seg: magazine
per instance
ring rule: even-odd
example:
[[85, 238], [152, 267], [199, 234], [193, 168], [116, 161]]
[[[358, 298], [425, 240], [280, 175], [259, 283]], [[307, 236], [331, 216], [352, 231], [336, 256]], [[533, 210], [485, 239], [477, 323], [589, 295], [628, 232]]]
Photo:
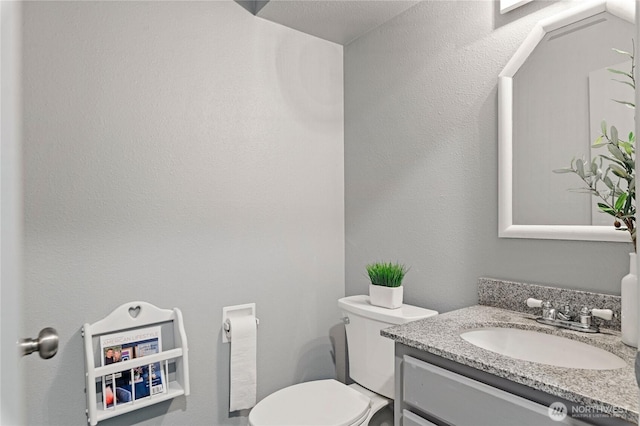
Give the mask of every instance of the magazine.
[[[163, 370], [158, 362], [104, 376], [102, 381], [104, 410], [117, 405], [131, 403], [136, 400], [149, 397], [166, 391], [166, 383]], [[101, 357], [103, 366], [138, 358], [161, 352], [161, 326], [155, 326], [100, 336]]]

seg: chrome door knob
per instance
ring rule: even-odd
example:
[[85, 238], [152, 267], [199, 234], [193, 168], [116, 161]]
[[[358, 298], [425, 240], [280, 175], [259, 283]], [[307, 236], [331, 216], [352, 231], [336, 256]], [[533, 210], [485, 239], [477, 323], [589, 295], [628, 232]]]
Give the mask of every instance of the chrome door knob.
[[32, 338], [20, 339], [18, 345], [21, 356], [29, 355], [34, 352], [39, 352], [40, 357], [44, 359], [52, 358], [57, 352], [58, 348], [59, 338], [57, 331], [50, 327], [48, 327], [41, 330], [37, 338], [33, 339]]

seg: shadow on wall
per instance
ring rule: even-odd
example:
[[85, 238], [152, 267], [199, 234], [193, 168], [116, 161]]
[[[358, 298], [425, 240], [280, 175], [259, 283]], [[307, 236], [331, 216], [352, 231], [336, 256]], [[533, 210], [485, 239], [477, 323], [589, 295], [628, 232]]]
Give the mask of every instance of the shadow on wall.
[[316, 380], [327, 379], [325, 372], [333, 368], [328, 364], [339, 358], [335, 356], [335, 352], [332, 339], [328, 340], [325, 338], [319, 338], [308, 342], [300, 350], [298, 360], [294, 374], [294, 383], [301, 383]]
[[331, 354], [335, 368], [337, 381], [347, 384], [354, 382], [349, 379], [348, 370], [348, 351], [346, 343], [346, 332], [344, 324], [336, 324], [330, 329], [329, 334], [332, 349]]

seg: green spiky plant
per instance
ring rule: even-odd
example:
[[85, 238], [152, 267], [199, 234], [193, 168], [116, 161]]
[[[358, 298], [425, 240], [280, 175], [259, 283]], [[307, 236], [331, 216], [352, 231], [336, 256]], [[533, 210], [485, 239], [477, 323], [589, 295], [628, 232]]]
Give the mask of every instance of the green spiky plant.
[[398, 263], [384, 262], [378, 262], [366, 266], [366, 269], [371, 282], [374, 285], [390, 287], [398, 287], [402, 285], [402, 281], [408, 270], [404, 265]]
[[[627, 140], [621, 139], [616, 126], [611, 126], [609, 130], [606, 122], [602, 120], [601, 129], [602, 133], [593, 144], [593, 148], [607, 148], [609, 154], [601, 154], [596, 156], [590, 162], [584, 159], [572, 159], [570, 167], [554, 170], [555, 173], [575, 173], [587, 186], [575, 190], [593, 195], [600, 199], [597, 205], [600, 211], [613, 216], [613, 224], [616, 229], [629, 232], [634, 249], [636, 251], [635, 200], [636, 196], [635, 185], [635, 136], [632, 130], [628, 135]], [[627, 72], [609, 68], [608, 71], [624, 79], [614, 81], [630, 86], [635, 94], [635, 68], [634, 55], [635, 47], [633, 43], [632, 53], [616, 49], [612, 50], [631, 58], [631, 71]], [[635, 103], [621, 100], [612, 100], [630, 108], [635, 109]]]

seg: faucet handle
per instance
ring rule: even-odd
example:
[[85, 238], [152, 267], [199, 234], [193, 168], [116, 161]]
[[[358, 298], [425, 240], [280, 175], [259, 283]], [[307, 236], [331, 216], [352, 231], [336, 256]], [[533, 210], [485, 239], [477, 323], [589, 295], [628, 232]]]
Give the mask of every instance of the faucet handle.
[[591, 312], [592, 316], [598, 317], [605, 320], [612, 320], [613, 316], [613, 311], [609, 309], [591, 309]]
[[528, 298], [526, 301], [527, 306], [531, 308], [535, 308], [542, 307], [543, 302], [541, 300], [533, 298]]
[[613, 317], [613, 311], [609, 309], [590, 309], [584, 305], [581, 310], [579, 315], [580, 323], [586, 326], [591, 326], [591, 320], [592, 316], [594, 316], [606, 320], [611, 320]]
[[528, 298], [526, 301], [527, 306], [533, 308], [542, 308], [542, 318], [546, 320], [556, 320], [556, 314], [557, 310], [553, 306], [551, 302], [532, 298]]
[[592, 315], [591, 311], [587, 306], [583, 306], [580, 311], [579, 314], [579, 321], [583, 326], [590, 327], [591, 325]]

